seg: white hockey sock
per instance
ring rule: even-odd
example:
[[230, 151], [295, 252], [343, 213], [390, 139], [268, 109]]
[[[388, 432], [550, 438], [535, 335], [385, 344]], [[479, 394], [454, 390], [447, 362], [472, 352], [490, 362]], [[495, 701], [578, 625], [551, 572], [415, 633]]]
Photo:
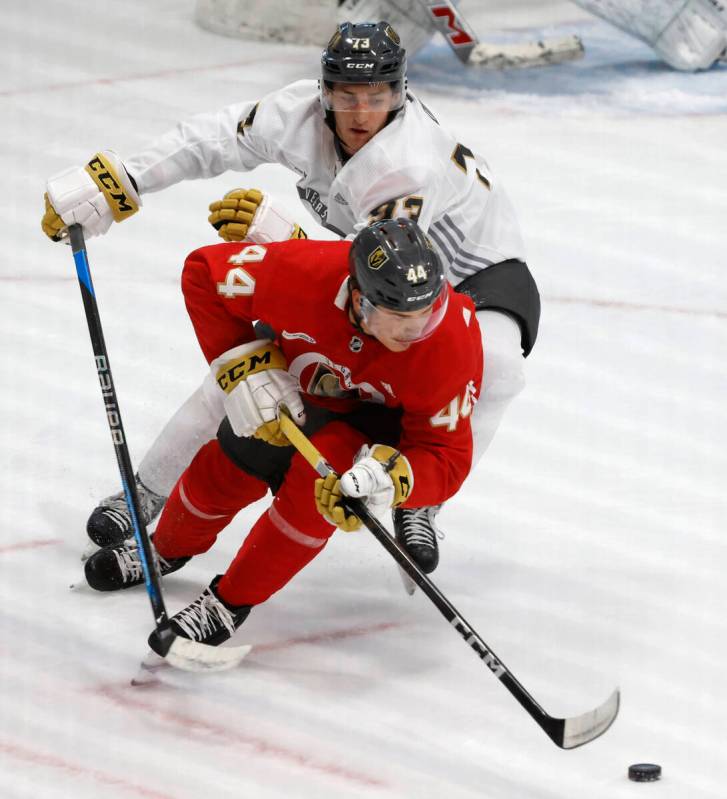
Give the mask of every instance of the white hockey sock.
[[221, 401], [216, 404], [201, 385], [184, 403], [167, 423], [144, 457], [138, 469], [139, 478], [144, 485], [155, 493], [165, 497], [169, 495], [176, 482], [202, 445], [213, 438], [224, 416], [224, 408]]
[[474, 442], [472, 469], [476, 466], [493, 439], [496, 431], [509, 404], [525, 387], [524, 364], [521, 345], [521, 334], [519, 326], [510, 316], [497, 311], [478, 311], [477, 317], [481, 330], [485, 364], [483, 386], [480, 397], [473, 410], [471, 422]]

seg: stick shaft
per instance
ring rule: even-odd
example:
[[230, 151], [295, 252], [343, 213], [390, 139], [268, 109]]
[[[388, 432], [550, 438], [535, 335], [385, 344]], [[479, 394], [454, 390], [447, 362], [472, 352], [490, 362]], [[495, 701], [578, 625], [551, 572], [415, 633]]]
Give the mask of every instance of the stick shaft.
[[362, 500], [348, 499], [346, 503], [348, 509], [361, 519], [367, 528], [435, 606], [443, 616], [490, 670], [506, 687], [535, 721], [551, 736], [553, 721], [537, 702], [514, 676], [499, 658], [442, 592], [399, 545], [378, 520], [366, 507]]
[[[607, 731], [615, 720], [619, 707], [619, 690], [614, 691], [606, 701], [596, 708], [581, 715], [569, 718], [559, 718], [551, 716], [544, 710], [444, 595], [422, 571], [376, 518], [371, 514], [362, 499], [346, 498], [344, 504], [347, 510], [356, 515], [409, 576], [495, 676], [500, 680], [510, 693], [556, 745], [564, 749], [572, 749], [592, 741]], [[288, 414], [286, 409], [282, 407], [279, 418], [282, 430], [291, 442], [318, 473], [323, 477], [335, 471], [304, 433], [297, 427]]]
[[[437, 587], [390, 535], [380, 522], [368, 510], [362, 500], [349, 498], [345, 502], [348, 509], [357, 516], [429, 599], [485, 664], [543, 729], [552, 737], [553, 720], [548, 715], [512, 674], [504, 664]], [[322, 476], [334, 471], [325, 458], [285, 412], [280, 415], [281, 427], [286, 436], [315, 470]]]
[[147, 591], [157, 627], [167, 626], [168, 619], [161, 588], [161, 580], [147, 530], [141, 514], [133, 471], [114, 382], [103, 333], [100, 315], [93, 285], [81, 225], [73, 224], [68, 229], [90, 337], [105, 410], [124, 492], [132, 521], [132, 525], [140, 554]]

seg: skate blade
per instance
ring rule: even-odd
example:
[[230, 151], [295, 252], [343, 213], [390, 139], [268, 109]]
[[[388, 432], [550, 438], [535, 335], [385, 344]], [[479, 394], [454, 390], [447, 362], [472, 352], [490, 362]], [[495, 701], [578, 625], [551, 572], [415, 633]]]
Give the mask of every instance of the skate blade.
[[101, 548], [93, 542], [89, 540], [87, 543], [85, 548], [81, 554], [80, 559], [83, 564], [88, 559]]
[[411, 578], [401, 567], [398, 567], [403, 586], [406, 592], [409, 596], [413, 596], [416, 591], [417, 586], [415, 582]]
[[137, 674], [131, 680], [131, 686], [142, 686], [160, 682], [162, 681], [160, 677], [166, 671], [172, 671], [171, 665], [163, 658], [153, 651], [151, 649], [140, 664]]
[[190, 673], [175, 668], [166, 660], [151, 650], [142, 661], [136, 674], [130, 681], [132, 687], [147, 687], [151, 686], [187, 689], [198, 679]]

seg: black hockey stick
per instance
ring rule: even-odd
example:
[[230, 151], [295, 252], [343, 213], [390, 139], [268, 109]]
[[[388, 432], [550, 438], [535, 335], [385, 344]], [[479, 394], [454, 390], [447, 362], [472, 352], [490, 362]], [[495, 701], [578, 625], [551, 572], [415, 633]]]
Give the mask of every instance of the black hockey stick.
[[[564, 749], [572, 749], [592, 741], [607, 731], [616, 718], [619, 708], [620, 694], [618, 689], [600, 706], [579, 716], [564, 719], [550, 716], [535, 700], [449, 601], [369, 511], [363, 501], [349, 498], [345, 502], [347, 509], [358, 517], [467, 643], [556, 745]], [[320, 476], [324, 477], [335, 470], [307, 437], [283, 410], [280, 416], [282, 430], [291, 442]]]
[[[176, 636], [171, 629], [162, 593], [161, 578], [155, 556], [143, 518], [140, 512], [135, 480], [103, 333], [99, 311], [91, 277], [82, 228], [77, 224], [71, 224], [68, 230], [99, 380], [107, 418], [125, 496], [142, 565], [146, 587], [154, 616], [156, 628], [164, 650], [164, 657], [173, 665], [188, 671], [215, 670], [234, 667], [241, 659], [240, 650], [231, 648], [219, 649]], [[250, 647], [244, 647], [245, 654]]]

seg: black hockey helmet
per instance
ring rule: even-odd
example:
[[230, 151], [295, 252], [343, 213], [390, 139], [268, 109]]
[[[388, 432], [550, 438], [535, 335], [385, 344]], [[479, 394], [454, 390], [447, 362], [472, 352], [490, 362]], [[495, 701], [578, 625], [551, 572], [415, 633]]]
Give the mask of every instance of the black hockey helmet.
[[361, 23], [342, 22], [329, 42], [321, 57], [323, 81], [353, 83], [373, 83], [403, 81], [406, 75], [406, 51], [401, 45], [399, 36], [386, 20], [376, 23], [371, 22]]
[[[361, 293], [359, 312], [354, 314], [359, 325], [364, 322], [371, 333], [377, 336], [377, 330], [391, 329], [392, 314], [402, 322], [399, 333], [395, 337], [400, 341], [414, 342], [429, 337], [447, 313], [448, 293], [442, 262], [431, 242], [415, 222], [408, 219], [381, 220], [361, 230], [354, 239], [349, 250], [350, 287]], [[409, 313], [430, 309], [431, 313], [408, 318]]]
[[415, 222], [404, 218], [390, 219], [377, 222], [361, 230], [353, 240], [349, 253], [349, 271], [352, 283], [370, 303], [378, 307], [403, 312], [416, 311], [433, 304], [441, 294], [445, 284], [443, 265], [431, 242]]
[[397, 96], [395, 105], [390, 109], [396, 112], [404, 103], [406, 87], [406, 51], [402, 46], [398, 35], [387, 21], [358, 23], [344, 22], [340, 24], [321, 55], [321, 87], [324, 104], [328, 109], [323, 88], [331, 89], [335, 83], [377, 84], [388, 83]]

